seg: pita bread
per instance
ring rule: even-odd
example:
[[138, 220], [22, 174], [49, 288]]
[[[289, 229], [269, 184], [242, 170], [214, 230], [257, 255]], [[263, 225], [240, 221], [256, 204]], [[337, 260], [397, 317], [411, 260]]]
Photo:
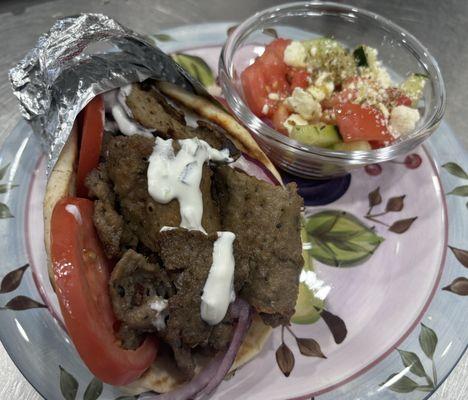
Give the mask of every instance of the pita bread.
[[[203, 117], [223, 127], [234, 144], [242, 151], [266, 165], [273, 175], [281, 182], [281, 177], [276, 169], [247, 131], [228, 114], [205, 99], [172, 86], [163, 86], [165, 94], [177, 100]], [[45, 244], [48, 257], [48, 266], [51, 283], [54, 287], [54, 277], [50, 261], [50, 223], [53, 210], [57, 202], [61, 199], [75, 194], [76, 165], [78, 157], [78, 131], [75, 123], [71, 134], [48, 180], [44, 201], [44, 222]], [[123, 389], [133, 394], [137, 394], [151, 390], [161, 393], [170, 391], [185, 383], [171, 356], [167, 354], [162, 354], [145, 374], [135, 382]], [[252, 323], [230, 371], [233, 371], [245, 364], [253, 358], [260, 352], [271, 333], [272, 329], [264, 323], [258, 316], [254, 316]], [[210, 361], [206, 358], [199, 357], [196, 361], [198, 372]]]
[[[159, 355], [156, 361], [148, 371], [138, 380], [122, 389], [130, 394], [135, 395], [151, 390], [160, 393], [165, 393], [173, 390], [186, 383], [178, 370], [172, 357], [167, 354]], [[230, 370], [232, 372], [243, 366], [261, 352], [264, 345], [270, 336], [272, 328], [264, 324], [258, 315], [255, 315], [245, 338], [239, 350], [236, 358]], [[196, 370], [196, 374], [208, 364], [209, 359], [205, 357], [200, 357], [195, 360], [197, 365]]]
[[238, 149], [262, 163], [281, 184], [283, 184], [281, 176], [276, 168], [256, 142], [246, 128], [243, 127], [233, 116], [205, 98], [189, 92], [171, 83], [165, 82], [158, 82], [157, 86], [160, 91], [171, 98], [179, 102], [186, 107], [193, 110], [199, 115], [220, 126], [226, 131], [231, 141], [235, 144]]

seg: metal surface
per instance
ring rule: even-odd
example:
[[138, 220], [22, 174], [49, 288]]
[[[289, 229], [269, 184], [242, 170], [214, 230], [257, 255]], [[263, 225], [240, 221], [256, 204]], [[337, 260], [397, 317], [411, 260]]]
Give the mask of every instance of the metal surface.
[[[34, 44], [38, 36], [49, 28], [57, 18], [81, 12], [101, 12], [115, 18], [132, 29], [144, 33], [155, 33], [162, 29], [177, 25], [218, 20], [241, 20], [254, 12], [283, 1], [253, 0], [197, 0], [180, 1], [172, 0], [145, 0], [137, 1], [115, 0], [47, 1], [8, 0], [0, 2], [0, 144], [16, 124], [20, 116], [16, 100], [12, 94], [7, 77], [8, 70], [17, 63]], [[464, 145], [468, 147], [468, 135], [465, 125], [466, 106], [465, 97], [468, 92], [468, 42], [465, 37], [468, 32], [468, 2], [453, 0], [401, 0], [391, 1], [353, 0], [348, 3], [369, 9], [395, 21], [411, 32], [423, 42], [438, 60], [445, 79], [448, 96], [448, 107], [445, 119], [457, 134]], [[0, 399], [36, 400], [41, 398], [18, 371], [0, 344]], [[462, 360], [431, 400], [464, 400], [468, 398], [468, 354]]]

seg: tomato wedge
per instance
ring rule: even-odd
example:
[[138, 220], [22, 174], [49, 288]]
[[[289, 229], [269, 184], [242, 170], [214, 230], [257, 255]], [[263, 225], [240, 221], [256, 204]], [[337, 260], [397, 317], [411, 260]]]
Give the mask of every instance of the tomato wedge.
[[302, 88], [307, 88], [309, 85], [309, 76], [308, 72], [304, 69], [294, 68], [289, 68], [287, 74], [288, 81], [289, 81], [291, 86], [291, 90], [293, 90], [297, 87]]
[[274, 128], [281, 133], [285, 135], [287, 135], [287, 131], [285, 127], [284, 128], [284, 123], [288, 117], [289, 117], [290, 113], [287, 108], [284, 104], [279, 104], [275, 110], [274, 111], [271, 120]]
[[290, 39], [289, 39], [280, 38], [276, 39], [266, 46], [264, 54], [267, 53], [272, 53], [276, 55], [279, 59], [283, 60], [284, 56], [284, 52], [287, 46], [291, 43]]
[[88, 191], [85, 185], [85, 179], [92, 170], [98, 166], [100, 156], [104, 127], [104, 104], [102, 96], [97, 96], [85, 107], [82, 113], [82, 123], [81, 142], [79, 154], [79, 158], [77, 172], [77, 195], [80, 197], [88, 197]]
[[79, 354], [92, 373], [103, 382], [114, 385], [126, 385], [139, 378], [155, 359], [157, 351], [157, 343], [154, 338], [149, 338], [136, 350], [125, 350], [121, 348], [114, 333], [115, 318], [110, 300], [108, 286], [110, 275], [110, 265], [103, 252], [92, 221], [93, 205], [92, 200], [70, 197], [58, 202], [53, 211], [51, 222], [51, 256], [57, 294], [68, 332]]
[[339, 130], [344, 142], [348, 142], [364, 140], [371, 141], [387, 141], [391, 142], [393, 138], [389, 131], [383, 114], [377, 109], [370, 107], [364, 107], [358, 104], [350, 103], [346, 103], [341, 105], [337, 112], [336, 119]]
[[241, 80], [245, 98], [247, 103], [254, 114], [260, 117], [271, 116], [276, 103], [268, 98], [269, 93], [277, 93], [281, 96], [286, 96], [290, 94], [290, 87], [286, 77], [288, 68], [283, 59], [284, 50], [291, 41], [283, 39], [277, 39], [266, 46], [264, 53], [252, 64], [243, 71], [241, 75]]
[[241, 79], [246, 102], [254, 114], [260, 117], [264, 116], [262, 112], [265, 106], [268, 102], [268, 93], [266, 89], [266, 84], [261, 66], [256, 62], [244, 70], [241, 75]]
[[389, 105], [392, 106], [397, 106], [402, 105], [410, 107], [412, 104], [412, 100], [407, 96], [400, 90], [397, 88], [389, 88], [388, 87], [387, 92], [389, 99]]

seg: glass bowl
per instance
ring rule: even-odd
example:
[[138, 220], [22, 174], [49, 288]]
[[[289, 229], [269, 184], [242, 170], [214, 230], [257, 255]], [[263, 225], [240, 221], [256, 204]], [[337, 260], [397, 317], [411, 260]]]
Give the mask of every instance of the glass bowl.
[[[328, 2], [296, 2], [273, 7], [257, 13], [240, 24], [229, 36], [221, 53], [219, 67], [219, 77], [224, 96], [236, 117], [252, 132], [255, 138], [274, 163], [284, 170], [299, 176], [320, 179], [342, 176], [352, 169], [370, 164], [385, 162], [408, 153], [431, 135], [439, 124], [444, 114], [446, 103], [446, 95], [442, 76], [436, 61], [422, 44], [413, 36], [402, 28], [388, 20], [372, 12], [351, 6]], [[359, 45], [364, 44], [378, 49], [380, 59], [395, 82], [400, 82], [411, 73], [422, 73], [428, 76], [423, 96], [418, 106], [421, 117], [414, 130], [387, 147], [368, 151], [340, 151], [306, 145], [279, 133], [253, 114], [245, 102], [240, 78], [242, 71], [253, 62], [256, 57], [262, 54], [265, 45], [272, 41], [275, 34], [279, 37], [301, 40], [317, 37], [332, 37], [351, 49]]]

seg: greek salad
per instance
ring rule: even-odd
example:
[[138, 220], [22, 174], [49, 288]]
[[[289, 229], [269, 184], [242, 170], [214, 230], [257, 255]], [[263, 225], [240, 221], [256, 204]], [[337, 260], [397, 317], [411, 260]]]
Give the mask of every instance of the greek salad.
[[387, 146], [399, 137], [411, 133], [421, 117], [417, 108], [427, 80], [427, 75], [413, 73], [400, 84], [394, 83], [379, 58], [377, 49], [364, 45], [359, 46], [351, 51], [334, 39], [326, 38], [298, 41], [278, 38], [265, 47], [264, 53], [242, 72], [241, 79], [245, 99], [252, 112], [279, 132], [305, 144], [339, 150], [368, 150]]

